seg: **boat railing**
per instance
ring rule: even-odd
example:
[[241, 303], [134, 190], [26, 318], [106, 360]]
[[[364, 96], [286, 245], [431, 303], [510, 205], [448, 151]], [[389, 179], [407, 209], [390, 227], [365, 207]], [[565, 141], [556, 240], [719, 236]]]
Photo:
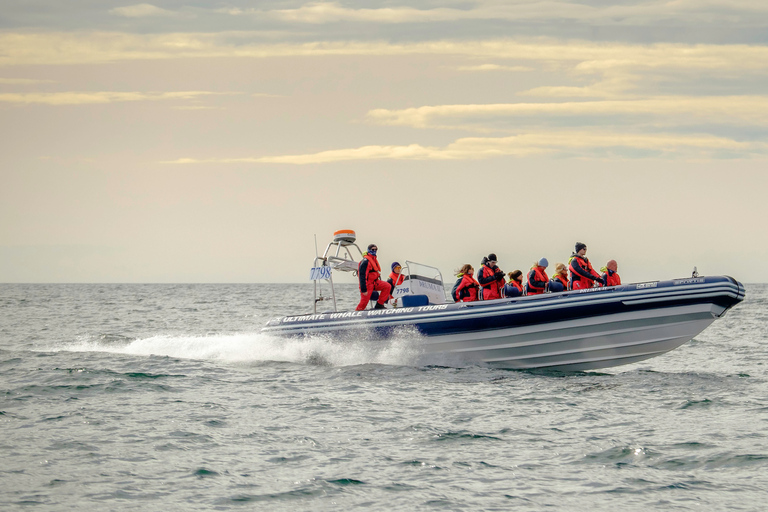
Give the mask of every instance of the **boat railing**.
[[[333, 270], [348, 272], [358, 272], [359, 262], [363, 258], [363, 254], [358, 245], [352, 240], [335, 237], [327, 246], [322, 256], [316, 255], [310, 274], [310, 278], [314, 283], [314, 291], [313, 314], [317, 314], [317, 302], [333, 301], [333, 311], [338, 312], [333, 275]], [[329, 295], [323, 295], [322, 283], [326, 283], [329, 288]], [[359, 259], [355, 259], [355, 254], [359, 254]]]

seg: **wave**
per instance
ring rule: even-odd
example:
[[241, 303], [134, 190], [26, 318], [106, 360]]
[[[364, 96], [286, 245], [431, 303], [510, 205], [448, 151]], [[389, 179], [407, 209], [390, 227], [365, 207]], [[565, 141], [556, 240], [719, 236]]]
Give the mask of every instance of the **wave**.
[[281, 338], [259, 333], [192, 335], [158, 335], [116, 343], [101, 336], [81, 338], [74, 342], [47, 349], [53, 351], [90, 352], [112, 353], [139, 356], [165, 356], [184, 359], [207, 360], [242, 363], [275, 361], [330, 366], [347, 366], [365, 364], [380, 364], [406, 366], [440, 365], [447, 362], [434, 357], [428, 357], [423, 351], [423, 343], [418, 333], [405, 330], [385, 340], [363, 334], [352, 339], [334, 339], [318, 335], [299, 338]]

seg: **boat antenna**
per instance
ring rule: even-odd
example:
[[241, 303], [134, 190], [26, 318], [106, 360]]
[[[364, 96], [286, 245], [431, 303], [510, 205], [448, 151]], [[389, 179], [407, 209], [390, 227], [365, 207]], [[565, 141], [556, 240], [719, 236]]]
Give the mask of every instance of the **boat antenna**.
[[[318, 312], [317, 311], [317, 303], [321, 301], [325, 300], [322, 294], [322, 286], [319, 286], [319, 298], [318, 295], [318, 285], [319, 283], [316, 279], [313, 284], [314, 284], [315, 299], [314, 304], [314, 313]], [[319, 257], [317, 242], [317, 237], [315, 232], [314, 237], [314, 242], [316, 254], [316, 259], [315, 257], [314, 265], [316, 265]]]

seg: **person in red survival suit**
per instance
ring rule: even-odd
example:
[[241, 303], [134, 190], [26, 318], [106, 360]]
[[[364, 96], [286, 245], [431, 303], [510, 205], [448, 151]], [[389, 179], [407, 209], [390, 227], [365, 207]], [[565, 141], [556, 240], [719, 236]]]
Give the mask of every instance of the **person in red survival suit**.
[[524, 295], [524, 291], [522, 283], [523, 275], [521, 270], [516, 269], [508, 274], [509, 281], [504, 287], [504, 297], [516, 297]]
[[482, 296], [483, 300], [490, 300], [502, 298], [502, 291], [505, 284], [504, 276], [504, 272], [499, 269], [496, 265], [497, 261], [495, 253], [492, 253], [483, 258], [481, 268], [478, 272], [477, 280], [482, 288]]
[[390, 295], [393, 295], [396, 287], [404, 282], [404, 276], [401, 272], [402, 268], [399, 262], [393, 262], [391, 266], [392, 271], [387, 279], [387, 283], [390, 284], [391, 290]]
[[555, 266], [555, 274], [551, 278], [549, 288], [551, 292], [561, 292], [567, 290], [569, 285], [568, 281], [568, 277], [567, 268], [563, 263], [557, 263]]
[[575, 245], [575, 251], [571, 256], [569, 263], [571, 290], [587, 288], [591, 288], [596, 281], [599, 284], [604, 284], [603, 279], [593, 268], [586, 256], [587, 247], [586, 244], [580, 242]]
[[621, 285], [621, 279], [617, 271], [617, 262], [614, 260], [609, 260], [606, 265], [607, 266], [601, 268], [602, 276], [604, 280], [606, 286], [617, 286]]
[[[397, 262], [393, 262], [391, 266], [392, 270], [386, 282], [391, 286], [390, 298], [393, 298], [396, 287], [404, 282], [405, 276], [401, 273], [402, 269], [401, 265]], [[397, 299], [393, 299], [393, 306], [396, 307], [397, 305]]]
[[456, 274], [458, 279], [451, 296], [455, 302], [470, 302], [478, 300], [478, 293], [480, 286], [476, 279], [473, 276], [474, 270], [470, 264], [464, 264]]
[[377, 252], [377, 248], [376, 244], [370, 244], [359, 265], [358, 270], [358, 275], [361, 298], [360, 302], [356, 308], [357, 312], [365, 309], [374, 291], [378, 291], [380, 294], [374, 309], [385, 309], [384, 305], [389, 298], [391, 288], [388, 283], [381, 281], [381, 268], [376, 256]]
[[527, 295], [532, 295], [541, 294], [548, 290], [549, 279], [545, 270], [548, 266], [548, 260], [545, 258], [541, 258], [530, 270], [527, 276]]

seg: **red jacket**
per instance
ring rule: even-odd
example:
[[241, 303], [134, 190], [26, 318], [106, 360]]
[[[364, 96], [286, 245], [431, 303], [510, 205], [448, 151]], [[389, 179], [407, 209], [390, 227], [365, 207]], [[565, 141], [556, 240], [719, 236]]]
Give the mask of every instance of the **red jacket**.
[[528, 274], [527, 279], [527, 295], [533, 295], [544, 293], [549, 279], [544, 268], [540, 266], [534, 266]]
[[480, 286], [476, 279], [470, 274], [464, 274], [461, 281], [456, 289], [456, 293], [454, 299], [457, 302], [469, 302], [478, 300], [478, 293]]
[[571, 289], [591, 288], [596, 281], [602, 285], [602, 279], [596, 272], [587, 258], [574, 254], [569, 261], [569, 267], [571, 278]]
[[[515, 288], [519, 291], [519, 296], [523, 296], [523, 287], [521, 283], [514, 279], [513, 279], [509, 281], [505, 287], [506, 290], [508, 288], [507, 287], [511, 286]], [[509, 292], [505, 293], [506, 296], [510, 296], [509, 293], [511, 292]]]
[[621, 285], [621, 280], [619, 274], [615, 272], [609, 270], [603, 274], [606, 280], [606, 286], [616, 286]]
[[556, 280], [562, 284], [565, 290], [569, 289], [568, 288], [568, 280], [566, 276], [562, 274], [555, 274], [552, 278], [552, 280]]
[[405, 277], [402, 273], [398, 274], [397, 274], [393, 271], [389, 276], [388, 282], [392, 281], [391, 282], [394, 286], [398, 286], [404, 282], [404, 277]]
[[381, 268], [377, 259], [377, 257], [366, 253], [364, 257], [361, 261], [358, 267], [358, 279], [361, 293], [367, 293], [368, 287], [376, 281], [380, 279], [381, 272]]
[[504, 274], [497, 268], [492, 268], [484, 264], [478, 272], [478, 278], [479, 284], [482, 288], [483, 292], [483, 300], [491, 300], [501, 298], [504, 284]]

